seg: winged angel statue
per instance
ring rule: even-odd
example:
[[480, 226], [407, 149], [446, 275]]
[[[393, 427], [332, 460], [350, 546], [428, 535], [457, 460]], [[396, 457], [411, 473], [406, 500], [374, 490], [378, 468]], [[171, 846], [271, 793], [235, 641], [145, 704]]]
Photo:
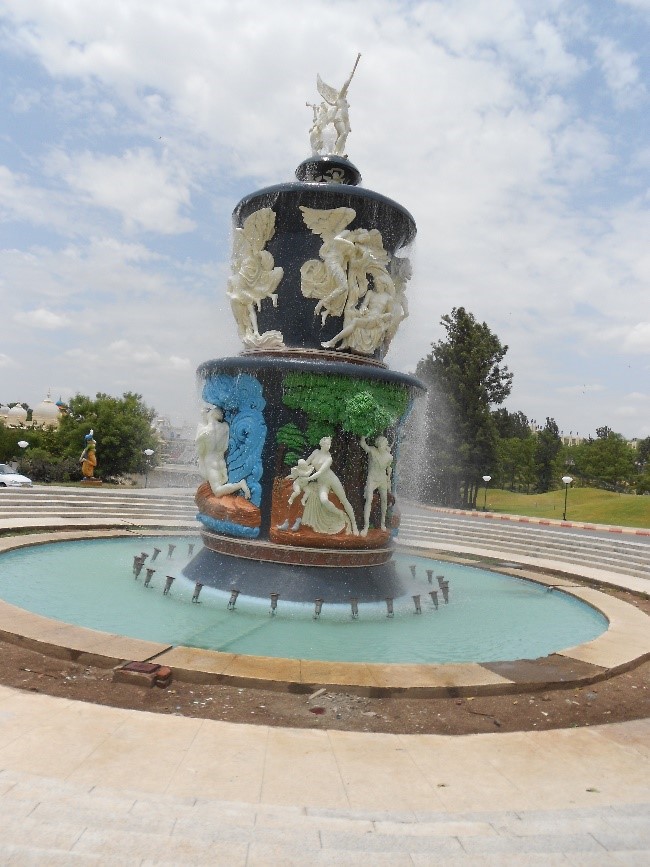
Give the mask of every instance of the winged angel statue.
[[324, 138], [324, 133], [331, 125], [334, 129], [335, 137], [333, 145], [329, 153], [345, 157], [345, 149], [347, 138], [351, 130], [349, 118], [349, 105], [347, 101], [347, 93], [361, 56], [358, 54], [353, 70], [349, 77], [339, 91], [327, 84], [317, 74], [317, 89], [323, 101], [319, 105], [307, 103], [313, 110], [313, 119], [309, 134], [313, 156], [323, 154], [326, 150]]
[[343, 329], [330, 340], [321, 344], [326, 348], [348, 348], [364, 354], [372, 354], [395, 334], [399, 323], [407, 313], [403, 292], [399, 291], [388, 269], [390, 257], [384, 248], [381, 233], [376, 229], [369, 230], [361, 228], [352, 231], [347, 228], [357, 215], [354, 209], [345, 207], [323, 210], [301, 207], [304, 222], [313, 233], [319, 235], [323, 241], [319, 251], [320, 259], [307, 260], [301, 268], [301, 292], [306, 297], [319, 299], [313, 314], [320, 314], [323, 325], [329, 316], [343, 317]]
[[251, 214], [244, 222], [243, 227], [235, 230], [233, 246], [232, 269], [233, 273], [228, 281], [227, 290], [240, 338], [248, 348], [278, 348], [284, 346], [283, 336], [280, 331], [272, 330], [260, 334], [256, 314], [261, 311], [262, 300], [271, 298], [274, 308], [278, 303], [277, 288], [284, 274], [283, 267], [274, 267], [274, 257], [264, 248], [274, 235], [276, 215], [271, 208], [262, 208]]

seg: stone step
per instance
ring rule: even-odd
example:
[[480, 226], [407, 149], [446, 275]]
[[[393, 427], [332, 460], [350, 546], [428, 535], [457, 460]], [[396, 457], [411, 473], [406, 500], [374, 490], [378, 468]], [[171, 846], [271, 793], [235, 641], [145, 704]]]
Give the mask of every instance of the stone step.
[[[346, 808], [303, 807], [229, 801], [90, 786], [8, 770], [0, 772], [0, 863], [35, 864], [97, 863], [230, 864], [410, 864], [410, 856], [447, 857], [460, 864], [491, 863], [488, 858], [524, 858], [526, 863], [554, 864], [559, 853], [585, 854], [584, 863], [603, 863], [605, 854], [636, 852], [636, 863], [645, 863], [650, 850], [650, 832], [647, 822], [648, 804], [626, 804], [575, 809], [472, 812], [400, 812]], [[536, 854], [549, 860], [534, 861]], [[591, 853], [600, 859], [590, 862]]]
[[118, 505], [132, 506], [169, 505], [191, 505], [194, 501], [193, 497], [176, 497], [172, 498], [156, 497], [90, 497], [86, 496], [70, 497], [45, 497], [13, 495], [0, 492], [0, 506], [5, 507], [14, 506], [35, 507], [33, 506], [51, 505], [73, 507], [89, 507], [95, 505], [107, 505], [114, 508]]
[[581, 557], [588, 553], [614, 564], [620, 559], [637, 565], [641, 568], [646, 568], [650, 566], [649, 556], [650, 548], [643, 551], [620, 549], [595, 549], [586, 544], [574, 543], [568, 543], [563, 545], [549, 544], [538, 538], [532, 537], [528, 539], [500, 537], [478, 536], [457, 533], [439, 528], [432, 529], [410, 528], [408, 526], [400, 530], [399, 540], [403, 541], [406, 536], [435, 540], [442, 539], [458, 544], [467, 543], [475, 545], [479, 544], [508, 551], [513, 548], [542, 552], [550, 557], [560, 557], [564, 555]]
[[3, 514], [0, 509], [0, 518], [42, 518], [55, 517], [75, 519], [81, 518], [104, 517], [108, 518], [145, 517], [153, 518], [158, 517], [170, 519], [177, 517], [185, 519], [195, 518], [197, 511], [196, 507], [192, 509], [118, 509], [85, 509], [79, 512], [66, 509], [41, 509], [37, 510], [29, 509], [11, 510], [10, 514]]
[[436, 545], [442, 548], [446, 545], [463, 546], [481, 548], [487, 552], [493, 551], [504, 556], [519, 554], [531, 557], [592, 566], [644, 578], [650, 578], [650, 568], [645, 563], [618, 553], [614, 556], [599, 555], [591, 552], [587, 549], [577, 549], [572, 552], [543, 547], [533, 544], [521, 544], [510, 541], [506, 542], [472, 538], [467, 536], [460, 539], [456, 536], [442, 533], [408, 532], [399, 534], [399, 542], [404, 545]]
[[482, 523], [443, 519], [429, 519], [407, 513], [402, 516], [402, 525], [408, 524], [415, 527], [433, 529], [440, 527], [452, 530], [462, 534], [491, 537], [497, 535], [508, 537], [528, 538], [532, 536], [543, 539], [552, 540], [561, 543], [571, 540], [594, 546], [612, 546], [627, 549], [631, 547], [640, 550], [648, 550], [648, 545], [632, 536], [622, 536], [609, 533], [604, 536], [591, 531], [587, 534], [560, 530], [529, 524], [522, 526], [505, 522], [492, 523], [488, 522]]
[[423, 523], [408, 518], [402, 521], [400, 530], [431, 535], [444, 534], [455, 537], [461, 541], [470, 539], [489, 542], [535, 544], [542, 546], [551, 551], [566, 550], [586, 550], [637, 557], [642, 564], [650, 563], [650, 547], [646, 544], [629, 540], [613, 540], [588, 537], [570, 536], [550, 531], [517, 530], [499, 527], [494, 530], [479, 528], [450, 526], [444, 523], [433, 522]]

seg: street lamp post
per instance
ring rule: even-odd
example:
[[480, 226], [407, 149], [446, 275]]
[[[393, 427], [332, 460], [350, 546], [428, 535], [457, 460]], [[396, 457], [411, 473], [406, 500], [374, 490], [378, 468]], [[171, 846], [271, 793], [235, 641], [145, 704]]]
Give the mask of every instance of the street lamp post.
[[484, 505], [483, 510], [485, 513], [486, 509], [486, 505], [487, 491], [488, 485], [492, 477], [489, 475], [483, 475], [483, 480], [485, 484], [484, 497]]
[[149, 462], [151, 457], [154, 453], [153, 449], [148, 448], [143, 451], [145, 458], [145, 488], [147, 488], [148, 482], [148, 476]]
[[[21, 440], [17, 442], [17, 444], [22, 451], [23, 449], [23, 453], [24, 455], [24, 450], [29, 446], [29, 442], [24, 440]], [[21, 466], [22, 464], [22, 457], [21, 459]]]
[[567, 475], [562, 477], [562, 482], [564, 483], [565, 487], [564, 509], [563, 516], [563, 520], [566, 521], [567, 502], [568, 492], [568, 487], [574, 479], [570, 476]]

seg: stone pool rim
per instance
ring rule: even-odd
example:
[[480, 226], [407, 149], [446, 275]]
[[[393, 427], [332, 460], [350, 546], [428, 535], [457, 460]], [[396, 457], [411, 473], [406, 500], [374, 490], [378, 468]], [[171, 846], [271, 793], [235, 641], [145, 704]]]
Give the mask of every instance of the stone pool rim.
[[[634, 606], [588, 585], [599, 584], [596, 578], [582, 576], [576, 564], [563, 564], [562, 571], [512, 562], [511, 556], [505, 564], [494, 551], [483, 561], [456, 553], [397, 545], [397, 550], [425, 558], [458, 562], [541, 584], [572, 596], [596, 609], [608, 620], [608, 629], [593, 640], [534, 660], [519, 660], [503, 662], [426, 664], [333, 662], [236, 654], [137, 639], [78, 626], [33, 613], [0, 599], [0, 639], [56, 658], [108, 668], [119, 666], [125, 661], [152, 661], [172, 667], [174, 677], [184, 682], [225, 684], [308, 694], [324, 686], [371, 697], [404, 696], [421, 698], [511, 694], [588, 685], [631, 669], [650, 658], [650, 618]], [[190, 530], [155, 528], [75, 530], [2, 536], [0, 540], [0, 554], [20, 548], [65, 541], [152, 536], [199, 536]]]

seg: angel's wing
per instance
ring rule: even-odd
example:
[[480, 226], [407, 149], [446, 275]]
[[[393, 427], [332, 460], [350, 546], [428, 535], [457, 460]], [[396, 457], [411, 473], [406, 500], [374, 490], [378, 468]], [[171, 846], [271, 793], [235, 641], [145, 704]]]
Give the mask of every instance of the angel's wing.
[[371, 229], [360, 243], [372, 252], [374, 260], [384, 265], [388, 263], [389, 257], [387, 252], [384, 248], [381, 233], [376, 229]]
[[325, 83], [321, 78], [320, 75], [317, 75], [317, 88], [320, 95], [328, 104], [333, 105], [335, 104], [339, 96], [339, 92], [334, 88]]
[[332, 209], [314, 209], [303, 206], [299, 206], [303, 214], [303, 219], [308, 228], [315, 234], [319, 235], [325, 240], [333, 237], [341, 232], [353, 221], [356, 216], [356, 211], [351, 208], [343, 207]]
[[236, 228], [233, 234], [232, 265], [233, 271], [238, 271], [242, 266], [245, 260], [253, 254], [256, 250], [249, 242], [242, 228]]
[[259, 252], [264, 249], [269, 240], [273, 237], [275, 230], [275, 224], [276, 216], [273, 210], [269, 208], [262, 208], [250, 215], [244, 222], [242, 230], [246, 239], [253, 249]]

